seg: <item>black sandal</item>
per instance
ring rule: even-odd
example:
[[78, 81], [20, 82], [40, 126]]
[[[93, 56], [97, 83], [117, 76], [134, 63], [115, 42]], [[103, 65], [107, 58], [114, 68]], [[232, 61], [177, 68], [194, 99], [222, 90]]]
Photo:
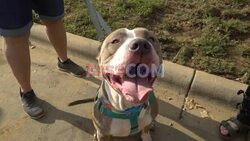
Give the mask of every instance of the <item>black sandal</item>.
[[[228, 140], [236, 137], [243, 134], [247, 133], [249, 131], [250, 127], [241, 123], [237, 118], [230, 118], [230, 119], [222, 121], [219, 127], [219, 131], [220, 135], [223, 139]], [[223, 132], [221, 128], [222, 127], [224, 127], [228, 132], [228, 134], [224, 134], [221, 132]]]
[[[243, 95], [243, 99], [242, 103], [236, 104], [238, 105], [235, 107], [239, 108], [240, 106], [240, 111], [237, 117], [231, 118], [227, 120], [222, 121], [220, 124], [219, 129], [220, 135], [223, 139], [228, 140], [248, 132], [250, 129], [250, 120], [249, 122], [250, 116], [250, 85], [249, 85], [245, 93], [243, 90], [239, 90], [237, 94], [238, 95], [244, 94]], [[227, 133], [223, 133], [226, 129], [227, 131]], [[224, 129], [221, 128], [223, 127]]]

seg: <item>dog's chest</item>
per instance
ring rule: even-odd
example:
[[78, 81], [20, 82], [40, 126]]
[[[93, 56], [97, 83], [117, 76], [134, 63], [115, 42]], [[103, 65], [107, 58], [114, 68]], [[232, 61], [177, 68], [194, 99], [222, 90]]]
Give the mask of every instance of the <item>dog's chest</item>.
[[[113, 118], [111, 122], [110, 130], [110, 134], [114, 136], [129, 136], [131, 132], [131, 123], [129, 119], [121, 119]], [[150, 112], [150, 108], [147, 108], [147, 110], [140, 114], [141, 116], [139, 116], [137, 120], [138, 120], [138, 131], [141, 131], [143, 129], [147, 126], [151, 124], [152, 120], [151, 114]], [[142, 113], [143, 115], [141, 115]]]

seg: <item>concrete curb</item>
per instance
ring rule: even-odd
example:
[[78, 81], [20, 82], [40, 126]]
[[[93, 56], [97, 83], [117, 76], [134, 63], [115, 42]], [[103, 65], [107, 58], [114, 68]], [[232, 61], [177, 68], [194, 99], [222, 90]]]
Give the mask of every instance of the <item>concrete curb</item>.
[[[68, 49], [71, 54], [78, 56], [84, 56], [92, 58], [94, 58], [97, 56], [98, 52], [98, 48], [101, 44], [98, 41], [86, 38], [69, 33], [67, 33], [68, 45]], [[34, 42], [38, 44], [46, 44], [46, 46], [51, 47], [53, 46], [49, 43], [49, 42], [48, 38], [47, 38], [45, 26], [34, 24], [32, 28], [31, 27], [31, 32], [30, 39]]]
[[[186, 97], [190, 95], [211, 100], [212, 99], [221, 103], [222, 102], [227, 105], [235, 106], [236, 103], [241, 101], [243, 98], [236, 95], [237, 91], [241, 89], [246, 91], [247, 85], [234, 81], [223, 78], [215, 75], [209, 74], [205, 72], [195, 70], [191, 68], [179, 65], [168, 61], [163, 61], [164, 69], [164, 77], [159, 79], [166, 85], [180, 94], [184, 94]], [[69, 52], [80, 57], [87, 57], [94, 60], [98, 53], [98, 48], [101, 44], [100, 42], [68, 33], [67, 33]], [[35, 24], [31, 31], [31, 42], [37, 44], [45, 44], [50, 47], [51, 46], [47, 38], [44, 26]]]
[[167, 61], [163, 61], [164, 71], [164, 77], [161, 77], [160, 80], [166, 85], [174, 91], [178, 93], [178, 94], [182, 94], [186, 96], [188, 95], [190, 87], [192, 83], [195, 72], [195, 70], [194, 69], [183, 66]]
[[237, 95], [237, 92], [240, 90], [245, 90], [247, 89], [247, 85], [232, 80], [226, 79], [225, 78], [210, 74], [207, 73], [202, 71], [196, 71], [194, 78], [194, 80], [192, 84], [189, 92], [189, 96], [192, 96], [205, 97], [209, 96], [209, 99], [214, 99], [218, 101], [218, 102], [222, 102], [226, 101], [228, 104], [236, 106], [235, 105], [238, 103], [242, 101], [242, 97]]

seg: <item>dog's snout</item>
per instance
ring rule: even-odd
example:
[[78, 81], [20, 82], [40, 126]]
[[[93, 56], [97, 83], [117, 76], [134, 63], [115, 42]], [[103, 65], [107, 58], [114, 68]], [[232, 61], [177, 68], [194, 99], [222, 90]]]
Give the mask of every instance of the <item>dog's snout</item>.
[[133, 52], [134, 53], [144, 53], [142, 54], [150, 52], [151, 47], [150, 46], [149, 42], [147, 40], [143, 39], [136, 39], [132, 41], [129, 45], [129, 51]]

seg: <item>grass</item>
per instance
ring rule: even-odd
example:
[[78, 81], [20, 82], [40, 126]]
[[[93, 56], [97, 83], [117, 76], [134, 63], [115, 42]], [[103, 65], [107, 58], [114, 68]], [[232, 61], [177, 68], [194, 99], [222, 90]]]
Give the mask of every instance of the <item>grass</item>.
[[[92, 0], [98, 10], [111, 28], [114, 30], [118, 28], [125, 27], [131, 29], [138, 26], [147, 28], [155, 33], [162, 45], [162, 51], [164, 59], [205, 71], [232, 79], [235, 79], [243, 76], [246, 72], [250, 72], [250, 14], [250, 0], [207, 0], [205, 3], [204, 0], [118, 0]], [[65, 22], [66, 30], [69, 32], [90, 38], [96, 39], [96, 33], [89, 16], [83, 0], [79, 0], [73, 1], [69, 0], [65, 0], [65, 12], [66, 10]]]
[[204, 56], [221, 57], [225, 57], [227, 54], [226, 50], [230, 45], [230, 41], [227, 35], [222, 34], [220, 30], [220, 20], [217, 18], [208, 18], [207, 20], [206, 18], [205, 26], [202, 30], [202, 33], [199, 39], [198, 40], [199, 47], [200, 47]]
[[226, 75], [231, 75], [235, 74], [237, 66], [236, 65], [234, 62], [227, 61], [223, 59], [216, 58], [210, 57], [202, 57], [204, 58], [200, 58], [200, 60], [199, 67], [210, 73], [218, 74], [219, 75], [223, 75], [228, 74]]
[[[147, 19], [155, 11], [160, 9], [156, 9], [162, 5], [163, 0], [122, 0], [116, 1], [118, 0], [94, 0], [93, 2], [98, 10], [111, 28], [116, 29], [122, 27], [133, 28], [138, 25], [142, 23], [142, 21]], [[92, 24], [83, 0], [79, 0], [75, 1], [65, 0], [65, 6], [66, 12], [65, 23], [67, 31], [83, 36], [96, 39], [96, 35], [94, 27]]]
[[233, 38], [237, 39], [238, 34], [239, 36], [242, 35], [247, 34], [250, 30], [250, 25], [238, 19], [230, 19], [228, 20], [224, 20], [223, 22], [224, 30], [225, 30], [224, 32], [228, 34], [231, 38]]

